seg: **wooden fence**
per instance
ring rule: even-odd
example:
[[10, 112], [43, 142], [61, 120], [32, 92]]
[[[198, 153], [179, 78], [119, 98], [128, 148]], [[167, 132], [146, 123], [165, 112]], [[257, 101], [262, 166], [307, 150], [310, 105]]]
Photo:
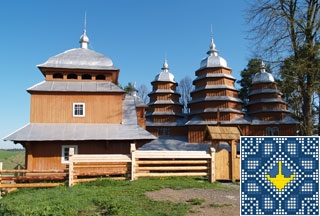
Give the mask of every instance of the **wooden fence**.
[[[158, 177], [181, 176], [207, 176], [210, 182], [215, 182], [215, 168], [214, 164], [215, 160], [215, 149], [211, 147], [209, 152], [205, 151], [152, 151], [136, 150], [135, 145], [131, 144], [131, 154], [129, 155], [120, 154], [108, 155], [75, 155], [73, 149], [69, 149], [69, 186], [71, 186], [78, 182], [85, 181], [91, 179], [83, 179], [80, 177], [95, 176], [114, 176], [119, 175], [126, 176], [126, 178], [133, 180], [143, 177]], [[83, 171], [87, 169], [87, 173]]]
[[[4, 163], [0, 162], [0, 196], [6, 193], [8, 193], [18, 188], [31, 188], [50, 187], [54, 187], [65, 184], [65, 180], [67, 173], [65, 170], [45, 170], [47, 171], [39, 170], [31, 170], [33, 171], [25, 170], [2, 170], [3, 164]], [[51, 181], [49, 182], [43, 182], [45, 181]]]
[[68, 185], [71, 186], [78, 182], [89, 181], [93, 180], [95, 176], [116, 176], [127, 175], [130, 173], [132, 160], [130, 155], [120, 154], [74, 154], [74, 149], [70, 147], [69, 154], [69, 174]]
[[[69, 153], [69, 165], [66, 170], [54, 170], [38, 171], [34, 170], [30, 171], [26, 170], [2, 170], [2, 163], [0, 163], [0, 190], [4, 191], [5, 189], [25, 187], [53, 187], [64, 184], [67, 180], [69, 187], [79, 182], [90, 181], [97, 179], [94, 177], [116, 177], [122, 179], [126, 179], [135, 180], [142, 177], [158, 177], [181, 176], [206, 176], [211, 183], [217, 180], [230, 180], [234, 181], [240, 179], [240, 167], [239, 169], [240, 158], [236, 154], [235, 148], [231, 147], [231, 153], [224, 149], [216, 152], [214, 147], [209, 148], [208, 151], [158, 151], [136, 150], [135, 145], [131, 144], [131, 154], [74, 154], [74, 149], [70, 148]], [[43, 183], [43, 181], [49, 181], [52, 183]]]
[[135, 146], [131, 146], [132, 152], [132, 165], [131, 180], [134, 180], [140, 177], [157, 177], [180, 176], [207, 176], [210, 182], [215, 181], [214, 174], [214, 155], [215, 149], [211, 147], [209, 152], [205, 151], [147, 151], [135, 150]]

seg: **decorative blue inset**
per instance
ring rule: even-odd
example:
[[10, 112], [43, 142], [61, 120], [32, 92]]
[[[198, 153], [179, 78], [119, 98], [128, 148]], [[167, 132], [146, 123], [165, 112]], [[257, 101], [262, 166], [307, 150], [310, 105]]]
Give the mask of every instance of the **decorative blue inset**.
[[319, 137], [241, 137], [240, 144], [241, 160], [241, 177], [240, 182], [241, 194], [240, 198], [241, 208], [241, 215], [319, 215]]

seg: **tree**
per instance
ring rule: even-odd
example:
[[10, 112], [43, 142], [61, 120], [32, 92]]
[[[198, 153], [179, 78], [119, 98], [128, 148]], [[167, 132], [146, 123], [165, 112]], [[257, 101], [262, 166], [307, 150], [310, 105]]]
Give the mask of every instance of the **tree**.
[[[317, 133], [319, 133], [318, 127], [319, 127], [319, 120], [315, 118], [319, 115], [319, 102], [319, 98], [315, 98], [319, 95], [319, 85], [318, 81], [310, 81], [311, 77], [315, 80], [320, 75], [319, 71], [319, 60], [313, 63], [308, 60], [308, 56], [303, 54], [304, 50], [302, 49], [300, 54], [300, 58], [296, 60], [294, 56], [287, 57], [281, 66], [280, 70], [280, 74], [283, 81], [280, 87], [283, 93], [283, 96], [287, 102], [289, 107], [293, 114], [293, 117], [298, 121], [302, 123], [306, 120], [304, 113], [305, 106], [300, 102], [304, 100], [306, 91], [312, 91], [308, 97], [310, 97], [310, 104], [311, 114], [313, 122], [318, 122]], [[303, 135], [309, 130], [304, 123], [297, 126], [298, 128], [299, 134]], [[303, 76], [301, 73], [307, 69], [312, 72], [311, 76], [307, 74]], [[313, 71], [310, 67], [316, 67]], [[315, 86], [307, 86], [312, 84]], [[312, 64], [313, 66], [309, 65]]]
[[134, 90], [136, 91], [137, 95], [138, 96], [143, 100], [145, 104], [148, 104], [149, 99], [148, 96], [149, 91], [147, 86], [145, 84], [141, 84], [137, 89], [136, 84], [137, 83], [133, 83], [129, 82], [124, 88], [120, 86], [123, 90], [125, 90], [127, 94], [131, 94]]
[[182, 79], [181, 79], [177, 88], [177, 91], [181, 94], [180, 101], [182, 103], [183, 107], [183, 112], [185, 113], [189, 113], [188, 103], [191, 101], [191, 94], [190, 94], [193, 89], [194, 89], [191, 78], [188, 76], [186, 76]]
[[145, 104], [148, 104], [149, 100], [149, 99], [148, 95], [149, 91], [148, 87], [144, 84], [142, 84], [137, 88], [138, 92], [137, 95], [143, 100]]
[[[319, 89], [319, 69], [317, 68], [319, 60], [318, 55], [319, 48], [316, 39], [320, 29], [319, 12], [320, 7], [318, 0], [257, 0], [252, 3], [248, 10], [248, 20], [250, 27], [251, 39], [256, 40], [256, 46], [260, 52], [271, 57], [275, 60], [282, 60], [283, 65], [291, 66], [280, 72], [284, 82], [283, 86], [290, 86], [299, 92], [299, 97], [300, 104], [299, 108], [301, 113], [301, 120], [300, 135], [312, 135], [314, 127], [313, 114], [313, 99], [314, 95]], [[287, 60], [288, 62], [284, 62], [284, 58], [288, 57], [288, 52], [290, 56]]]
[[125, 90], [127, 94], [129, 94], [135, 89], [135, 85], [130, 82], [123, 88]]
[[245, 108], [248, 103], [248, 98], [252, 81], [253, 76], [260, 71], [261, 63], [262, 60], [260, 59], [254, 58], [250, 60], [249, 61], [246, 68], [241, 71], [241, 76], [242, 78], [243, 79], [235, 81], [241, 86], [239, 93], [239, 98], [243, 101], [243, 105]]

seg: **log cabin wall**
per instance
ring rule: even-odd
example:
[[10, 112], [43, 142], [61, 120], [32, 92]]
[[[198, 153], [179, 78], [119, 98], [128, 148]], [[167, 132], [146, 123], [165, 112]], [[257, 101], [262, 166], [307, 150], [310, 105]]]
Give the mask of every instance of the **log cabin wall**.
[[211, 92], [206, 91], [192, 92], [191, 95], [192, 97], [196, 96], [194, 97], [200, 98], [208, 96], [214, 97], [217, 96], [224, 96], [226, 95], [232, 97], [238, 97], [238, 91], [229, 89], [221, 90], [218, 89], [214, 90], [209, 91]]
[[136, 113], [138, 121], [138, 125], [143, 128], [146, 129], [146, 124], [145, 111], [145, 107], [136, 107]]
[[[46, 81], [61, 80], [67, 81], [74, 80], [88, 80], [94, 81], [98, 80], [103, 81], [110, 81], [117, 85], [118, 83], [119, 72], [121, 72], [117, 69], [111, 70], [99, 70], [89, 69], [91, 70], [85, 69], [79, 69], [57, 68], [41, 68], [40, 66], [40, 68], [45, 76]], [[88, 76], [85, 75], [90, 75]]]
[[[31, 107], [30, 122], [33, 123], [114, 123], [118, 124], [122, 122], [122, 106], [123, 94], [110, 94], [106, 95], [98, 94], [60, 94], [56, 93], [48, 94], [35, 94], [35, 93], [31, 95]], [[73, 117], [73, 103], [85, 103], [85, 117]]]
[[187, 126], [148, 126], [148, 131], [154, 135], [155, 136], [160, 137], [164, 137], [159, 133], [161, 130], [165, 128], [169, 130], [167, 131], [170, 131], [170, 137], [184, 137], [188, 136], [188, 133]]
[[188, 142], [193, 143], [203, 143], [204, 141], [205, 134], [206, 130], [206, 125], [191, 125], [189, 126], [188, 127]]
[[[133, 141], [126, 140], [122, 141], [101, 141], [97, 140], [97, 141], [49, 141], [29, 142], [26, 154], [26, 163], [29, 170], [59, 170], [66, 169], [67, 163], [62, 163], [62, 146], [65, 145], [72, 146], [76, 145], [78, 148], [78, 154], [130, 154], [130, 145]], [[146, 142], [141, 141], [139, 146]]]
[[200, 76], [208, 74], [216, 74], [221, 73], [229, 75], [231, 75], [232, 70], [227, 68], [221, 67], [216, 67], [215, 70], [212, 70], [212, 68], [208, 68], [200, 69], [195, 72], [196, 76]]
[[278, 132], [279, 132], [278, 136], [296, 136], [297, 134], [297, 129], [295, 124], [286, 124], [288, 125], [282, 124], [283, 125], [277, 124], [270, 124], [266, 125], [250, 125], [248, 129], [246, 134], [243, 135], [250, 136], [267, 136], [267, 128], [278, 128]]

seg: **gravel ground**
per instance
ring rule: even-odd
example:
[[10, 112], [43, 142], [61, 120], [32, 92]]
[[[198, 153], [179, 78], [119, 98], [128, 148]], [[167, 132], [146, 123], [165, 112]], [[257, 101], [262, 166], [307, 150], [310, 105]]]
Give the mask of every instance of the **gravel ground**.
[[191, 204], [188, 200], [196, 198], [206, 200], [200, 205], [192, 205], [192, 210], [185, 215], [188, 216], [224, 216], [226, 215], [231, 216], [235, 216], [240, 215], [239, 196], [239, 186], [229, 183], [226, 184], [226, 185], [233, 188], [233, 190], [225, 191], [221, 190], [205, 189], [198, 189], [194, 188], [192, 189], [174, 190], [169, 188], [151, 192], [146, 193], [147, 196], [154, 200], [161, 201], [170, 201], [176, 203], [186, 203]]

